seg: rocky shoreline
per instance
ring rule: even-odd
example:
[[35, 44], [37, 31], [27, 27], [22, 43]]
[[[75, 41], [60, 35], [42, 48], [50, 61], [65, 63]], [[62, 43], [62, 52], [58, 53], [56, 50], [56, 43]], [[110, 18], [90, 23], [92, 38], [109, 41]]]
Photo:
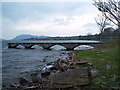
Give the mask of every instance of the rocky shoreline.
[[92, 66], [92, 64], [85, 60], [75, 60], [74, 58], [75, 52], [73, 51], [65, 53], [62, 54], [67, 54], [69, 56], [67, 60], [61, 59], [58, 60], [54, 62], [47, 63], [45, 67], [41, 72], [42, 73], [38, 73], [36, 72], [31, 74], [31, 80], [26, 79], [28, 78], [22, 77], [21, 77], [19, 81], [19, 85], [15, 84], [12, 84], [9, 88], [3, 87], [3, 89], [1, 90], [35, 90], [45, 88], [73, 88], [85, 85], [88, 85], [91, 81], [92, 77], [95, 77], [98, 72], [98, 70], [96, 73], [96, 70], [92, 70], [88, 67], [84, 67], [80, 66], [79, 67], [76, 65], [81, 65], [86, 64], [90, 66]]

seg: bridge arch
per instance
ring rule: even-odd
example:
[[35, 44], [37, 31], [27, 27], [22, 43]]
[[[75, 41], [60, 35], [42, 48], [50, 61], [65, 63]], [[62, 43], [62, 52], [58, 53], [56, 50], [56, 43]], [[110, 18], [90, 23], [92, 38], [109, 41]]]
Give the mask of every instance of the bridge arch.
[[31, 48], [34, 49], [42, 49], [44, 48], [40, 45], [36, 44], [34, 45], [32, 45]]
[[19, 44], [15, 46], [17, 49], [25, 49], [25, 47], [23, 45]]
[[93, 49], [94, 47], [90, 45], [80, 45], [76, 47], [75, 46], [74, 50], [84, 50], [89, 49]]
[[58, 44], [57, 44], [53, 45], [49, 48], [52, 50], [65, 50], [68, 49], [63, 46]]

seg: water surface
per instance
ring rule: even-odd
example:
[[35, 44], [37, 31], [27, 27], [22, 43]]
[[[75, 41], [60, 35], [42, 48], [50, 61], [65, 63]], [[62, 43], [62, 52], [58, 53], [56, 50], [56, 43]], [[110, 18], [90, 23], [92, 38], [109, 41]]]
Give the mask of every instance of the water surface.
[[62, 59], [66, 59], [67, 57], [64, 53], [67, 51], [58, 51], [46, 50], [42, 49], [44, 50], [38, 49], [3, 49], [2, 52], [2, 76], [3, 82], [2, 80], [3, 85], [7, 85], [7, 86], [13, 83], [19, 83], [19, 79], [20, 77], [29, 75], [34, 72], [36, 71], [40, 71], [45, 67], [47, 63], [57, 61], [55, 60]]

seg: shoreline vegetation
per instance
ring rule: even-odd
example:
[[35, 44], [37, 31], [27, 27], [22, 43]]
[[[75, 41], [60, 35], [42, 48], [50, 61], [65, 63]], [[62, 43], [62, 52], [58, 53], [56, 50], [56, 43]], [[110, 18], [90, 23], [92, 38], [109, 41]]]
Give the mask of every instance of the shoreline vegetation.
[[120, 59], [119, 56], [120, 52], [119, 54], [119, 47], [120, 43], [118, 42], [113, 42], [115, 43], [110, 42], [109, 43], [105, 43], [101, 46], [102, 47], [98, 49], [84, 50], [76, 51], [75, 59], [77, 60], [81, 59], [85, 59], [89, 62], [90, 62], [92, 66], [89, 68], [96, 70], [97, 70], [96, 73], [97, 74], [96, 77], [92, 78], [92, 82], [88, 85], [83, 87], [86, 88], [111, 88], [116, 90], [119, 89], [120, 83], [120, 79], [119, 64], [120, 61], [118, 60]]
[[[32, 81], [28, 81], [26, 78], [22, 77], [20, 79], [20, 85], [16, 85], [16, 84], [10, 86], [12, 87], [8, 88], [4, 88], [1, 90], [14, 90], [12, 89], [19, 90], [38, 90], [44, 88], [49, 88], [48, 90], [52, 88], [69, 88], [67, 89], [76, 88], [84, 89], [89, 88], [110, 88], [116, 90], [120, 89], [119, 88], [120, 82], [120, 73], [118, 72], [119, 60], [119, 50], [118, 52], [119, 43], [103, 43], [100, 48], [96, 48], [87, 50], [80, 50], [69, 52], [66, 54], [70, 56], [68, 60], [57, 60], [56, 62], [52, 62], [48, 64], [47, 68], [41, 73], [41, 77], [42, 78], [38, 77], [37, 73], [35, 73], [31, 74], [31, 77]], [[67, 53], [63, 53], [65, 54]]]

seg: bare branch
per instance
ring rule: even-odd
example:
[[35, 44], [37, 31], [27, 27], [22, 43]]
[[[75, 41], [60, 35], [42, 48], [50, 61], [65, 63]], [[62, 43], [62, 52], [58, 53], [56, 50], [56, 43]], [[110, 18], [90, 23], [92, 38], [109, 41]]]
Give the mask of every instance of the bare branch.
[[95, 5], [98, 9], [98, 10], [104, 14], [104, 18], [105, 17], [111, 22], [115, 25], [119, 26], [120, 22], [120, 1], [110, 0], [109, 0], [105, 2], [104, 2], [101, 0], [95, 0], [93, 5]]
[[100, 32], [102, 33], [103, 32], [105, 27], [108, 25], [110, 25], [108, 21], [109, 19], [106, 17], [105, 17], [103, 13], [101, 14], [99, 14], [95, 19], [96, 23], [98, 24], [100, 28]]

